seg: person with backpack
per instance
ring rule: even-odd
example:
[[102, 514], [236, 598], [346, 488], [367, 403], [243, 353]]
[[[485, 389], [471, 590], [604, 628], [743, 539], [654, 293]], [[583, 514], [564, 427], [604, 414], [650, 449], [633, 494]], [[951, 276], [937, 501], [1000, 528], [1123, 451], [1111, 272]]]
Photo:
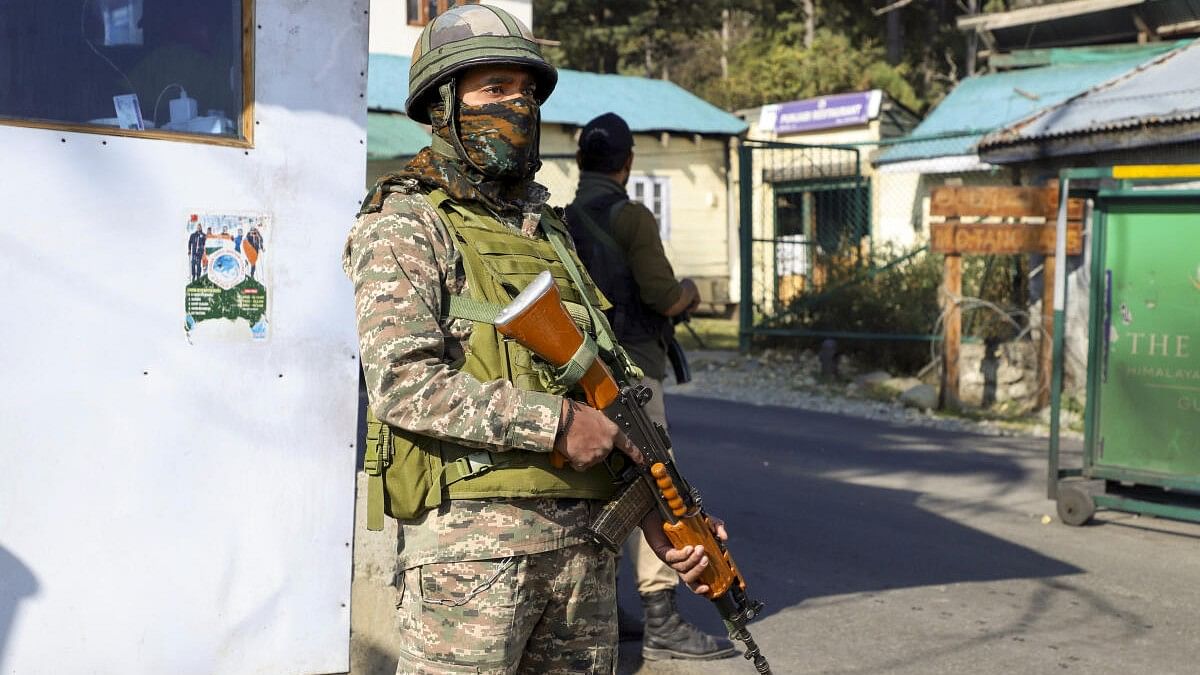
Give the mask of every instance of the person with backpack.
[[[701, 302], [698, 290], [692, 279], [677, 280], [659, 237], [659, 227], [651, 210], [627, 197], [626, 188], [634, 162], [633, 136], [624, 118], [609, 112], [589, 121], [580, 133], [576, 158], [581, 172], [575, 199], [566, 209], [567, 224], [580, 256], [600, 290], [614, 306], [605, 312], [617, 338], [643, 373], [640, 383], [651, 388], [653, 396], [645, 408], [652, 420], [667, 428], [662, 384], [666, 374], [668, 346], [673, 339], [672, 318], [692, 310]], [[644, 613], [644, 625], [622, 614], [620, 624], [622, 639], [642, 638], [642, 657], [647, 660], [687, 659], [706, 660], [730, 657], [737, 652], [729, 640], [708, 635], [681, 617], [676, 606], [675, 590], [678, 582], [675, 572], [658, 558], [641, 537], [631, 537], [625, 548], [631, 556]]]

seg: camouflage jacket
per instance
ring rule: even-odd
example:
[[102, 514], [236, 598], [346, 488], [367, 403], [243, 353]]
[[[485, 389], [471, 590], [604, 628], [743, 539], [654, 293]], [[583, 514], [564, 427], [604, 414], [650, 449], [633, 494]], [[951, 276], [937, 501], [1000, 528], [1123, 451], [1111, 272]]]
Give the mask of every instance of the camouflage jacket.
[[[354, 286], [361, 359], [372, 409], [379, 420], [403, 429], [469, 446], [502, 452], [514, 448], [540, 452], [552, 451], [560, 414], [561, 396], [520, 390], [506, 380], [483, 382], [450, 366], [463, 361], [463, 350], [474, 324], [470, 320], [441, 318], [443, 299], [466, 291], [466, 279], [461, 257], [449, 232], [423, 194], [392, 193], [387, 197], [381, 211], [361, 216], [351, 231], [343, 254], [343, 266]], [[526, 499], [448, 500], [438, 509], [412, 521], [402, 521], [401, 565], [405, 568], [427, 563], [491, 558], [540, 552], [584, 542], [579, 528], [588, 522], [594, 506], [583, 500]], [[507, 223], [519, 230], [518, 221]]]

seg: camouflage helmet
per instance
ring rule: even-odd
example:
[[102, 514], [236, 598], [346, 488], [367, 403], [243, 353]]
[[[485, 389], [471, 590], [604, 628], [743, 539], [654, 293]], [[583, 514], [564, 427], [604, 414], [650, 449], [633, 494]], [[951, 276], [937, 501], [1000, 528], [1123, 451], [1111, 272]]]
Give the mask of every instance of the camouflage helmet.
[[409, 76], [409, 96], [404, 107], [410, 119], [429, 124], [428, 106], [438, 94], [438, 87], [449, 78], [472, 66], [488, 64], [506, 64], [530, 68], [537, 81], [535, 97], [542, 104], [553, 90], [557, 81], [557, 71], [543, 57], [530, 29], [503, 9], [485, 5], [464, 5], [454, 7], [438, 16], [425, 27], [414, 48]]

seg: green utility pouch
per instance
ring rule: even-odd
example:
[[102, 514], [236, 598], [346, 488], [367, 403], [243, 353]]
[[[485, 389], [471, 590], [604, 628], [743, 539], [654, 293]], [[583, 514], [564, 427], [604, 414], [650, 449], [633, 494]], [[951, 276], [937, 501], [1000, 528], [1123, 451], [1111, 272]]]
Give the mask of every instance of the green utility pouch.
[[411, 519], [440, 504], [442, 496], [438, 478], [442, 472], [442, 460], [439, 441], [429, 437], [400, 435], [390, 426], [379, 422], [368, 407], [367, 442], [364, 469], [368, 477], [367, 529], [382, 530], [384, 514], [400, 519]]

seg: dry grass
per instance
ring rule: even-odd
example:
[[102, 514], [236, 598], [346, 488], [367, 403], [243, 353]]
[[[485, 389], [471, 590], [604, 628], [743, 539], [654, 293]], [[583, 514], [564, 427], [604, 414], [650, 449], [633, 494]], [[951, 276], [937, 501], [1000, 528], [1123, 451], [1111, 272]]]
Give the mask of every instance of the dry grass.
[[685, 350], [706, 349], [734, 350], [738, 349], [738, 322], [736, 318], [727, 319], [695, 317], [691, 319], [689, 323], [691, 330], [685, 325], [677, 325], [675, 329], [675, 336]]

